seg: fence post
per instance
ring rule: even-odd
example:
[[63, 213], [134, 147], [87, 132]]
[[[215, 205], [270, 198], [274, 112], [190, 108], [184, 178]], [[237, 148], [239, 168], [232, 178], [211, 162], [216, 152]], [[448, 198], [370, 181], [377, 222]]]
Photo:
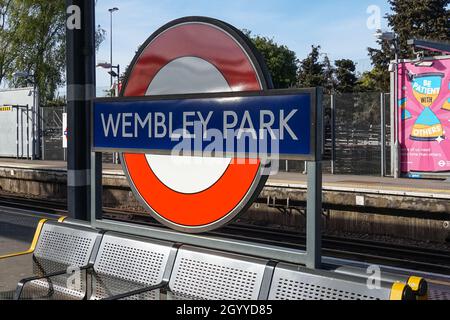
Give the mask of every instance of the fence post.
[[380, 96], [380, 102], [381, 134], [381, 142], [380, 140], [381, 146], [381, 176], [384, 177], [386, 176], [386, 166], [387, 162], [386, 155], [386, 110], [385, 105], [386, 107], [385, 93], [381, 93]]
[[391, 174], [395, 179], [397, 174], [397, 167], [395, 163], [396, 159], [396, 125], [396, 120], [395, 115], [396, 117], [395, 109], [396, 105], [395, 96], [395, 91], [396, 87], [394, 81], [395, 83], [395, 76], [394, 72], [391, 72], [391, 78], [390, 101], [390, 115], [391, 119], [390, 123], [391, 131]]
[[335, 98], [334, 94], [331, 94], [331, 123], [331, 140], [332, 144], [331, 151], [331, 174], [333, 175], [335, 174], [335, 170], [336, 150], [336, 127], [335, 129], [336, 119]]
[[30, 156], [30, 149], [29, 151], [30, 143], [30, 139], [29, 132], [30, 134], [29, 127], [29, 105], [27, 105], [26, 108], [26, 131], [27, 139], [26, 137], [27, 149], [27, 160], [29, 160]]
[[20, 140], [19, 131], [19, 108], [20, 107], [16, 106], [16, 158], [19, 159], [19, 138]]

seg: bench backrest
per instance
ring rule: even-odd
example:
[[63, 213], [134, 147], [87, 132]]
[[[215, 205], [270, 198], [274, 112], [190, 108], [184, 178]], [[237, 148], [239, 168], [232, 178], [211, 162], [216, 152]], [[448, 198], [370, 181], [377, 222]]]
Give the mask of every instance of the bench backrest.
[[139, 289], [132, 284], [141, 284], [145, 287], [156, 285], [169, 280], [171, 268], [175, 259], [176, 251], [173, 243], [150, 239], [130, 236], [112, 232], [104, 234], [94, 265], [94, 270], [97, 276], [93, 280], [93, 290], [91, 299], [101, 299], [109, 296]]
[[58, 265], [76, 267], [80, 267], [88, 265], [93, 254], [95, 247], [99, 245], [101, 237], [98, 231], [89, 228], [66, 225], [60, 223], [49, 221], [44, 224], [35, 250], [34, 255], [40, 262], [44, 262], [44, 266], [41, 265], [46, 272], [53, 272], [61, 270], [47, 270], [53, 269], [52, 265], [56, 266]]
[[265, 276], [265, 271], [269, 269], [267, 260], [254, 258], [228, 253], [187, 246], [183, 246], [178, 251], [174, 267], [170, 278], [169, 287], [174, 294], [198, 299], [219, 300], [255, 300], [259, 299]]
[[21, 298], [24, 299], [32, 299], [48, 294], [50, 287], [52, 290], [54, 299], [65, 299], [67, 298], [80, 299], [84, 297], [87, 285], [84, 277], [81, 278], [80, 288], [72, 289], [67, 289], [67, 283], [69, 272], [73, 272], [77, 268], [86, 266], [92, 263], [101, 240], [102, 234], [98, 231], [94, 229], [85, 227], [69, 225], [52, 221], [48, 221], [43, 226], [33, 256], [33, 270], [35, 275], [43, 277], [52, 273], [61, 272], [68, 272], [67, 274], [52, 278], [51, 283], [45, 279], [28, 282], [23, 288]]
[[339, 274], [328, 271], [311, 270], [298, 266], [286, 264], [279, 264], [275, 269], [269, 295], [269, 300], [391, 300], [391, 285], [382, 284], [382, 288], [374, 289], [370, 289], [366, 280], [359, 278]]

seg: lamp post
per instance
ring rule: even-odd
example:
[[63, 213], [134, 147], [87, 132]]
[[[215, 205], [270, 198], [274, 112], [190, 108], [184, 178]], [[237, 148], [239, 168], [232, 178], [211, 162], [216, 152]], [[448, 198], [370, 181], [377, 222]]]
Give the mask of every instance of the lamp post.
[[[109, 63], [98, 63], [97, 66], [98, 67], [105, 69], [109, 69], [111, 70], [107, 72], [110, 74], [111, 78], [111, 79], [116, 78], [117, 78], [117, 87], [118, 85], [119, 87], [120, 79], [120, 65], [113, 65]], [[115, 96], [119, 96], [119, 92], [118, 86], [117, 88], [115, 91]], [[111, 88], [113, 85], [113, 81], [111, 84]], [[118, 70], [116, 71], [112, 70], [114, 69]]]
[[[119, 64], [115, 66], [109, 63], [98, 63], [97, 66], [98, 67], [106, 69], [110, 69], [109, 74], [111, 75], [111, 79], [115, 78], [116, 76], [117, 80], [117, 87], [115, 90], [115, 96], [119, 96], [120, 73], [120, 66]], [[117, 153], [113, 153], [113, 163], [115, 164], [119, 164], [119, 154]], [[113, 70], [114, 69], [118, 70], [117, 71], [117, 72]], [[111, 82], [111, 88], [113, 84]]]
[[[112, 69], [113, 63], [113, 13], [118, 11], [120, 10], [116, 7], [108, 9], [108, 10], [110, 13], [110, 60], [111, 70], [109, 71], [113, 72], [113, 67]], [[111, 74], [110, 83], [111, 81], [111, 87], [113, 84], [113, 77]]]
[[383, 32], [377, 29], [376, 38], [389, 44], [394, 53], [394, 64], [390, 64], [391, 80], [391, 156], [391, 169], [393, 177], [397, 180], [400, 176], [400, 146], [398, 137], [399, 121], [399, 117], [397, 105], [398, 103], [398, 70], [400, 49], [398, 35], [393, 32]]

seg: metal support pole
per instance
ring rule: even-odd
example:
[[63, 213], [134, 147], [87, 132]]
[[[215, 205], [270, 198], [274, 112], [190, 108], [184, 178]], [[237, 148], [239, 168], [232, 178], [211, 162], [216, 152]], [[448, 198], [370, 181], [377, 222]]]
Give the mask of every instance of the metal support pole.
[[315, 148], [316, 160], [312, 162], [307, 162], [307, 207], [306, 240], [307, 257], [306, 258], [306, 267], [313, 269], [317, 269], [321, 268], [322, 260], [322, 236], [321, 232], [322, 214], [322, 166], [323, 144], [323, 114], [322, 101], [323, 93], [321, 88], [317, 89], [316, 114], [317, 119], [315, 128], [316, 142]]
[[90, 101], [95, 95], [95, 1], [89, 0], [66, 0], [66, 5], [68, 9], [68, 15], [77, 13], [71, 11], [74, 5], [81, 10], [81, 28], [74, 28], [67, 24], [66, 34], [67, 66], [67, 100], [68, 122], [68, 161], [67, 165], [68, 189], [68, 211], [71, 218], [83, 220], [90, 220], [90, 171], [91, 167], [90, 148]]
[[395, 97], [395, 73], [391, 71], [390, 92], [390, 113], [391, 143], [391, 174], [394, 178], [396, 175], [396, 164], [395, 166], [396, 160], [395, 162], [396, 156], [396, 129], [395, 122], [396, 124], [395, 117], [396, 115], [395, 110], [396, 106]]
[[23, 160], [24, 156], [24, 136], [23, 119], [23, 114], [24, 112], [22, 108], [20, 108], [20, 123], [21, 141], [21, 157]]
[[91, 152], [91, 184], [90, 207], [90, 217], [91, 223], [95, 223], [96, 220], [102, 219], [102, 207], [103, 209], [102, 200], [103, 187], [102, 182], [102, 172], [103, 168], [102, 157], [102, 153]]
[[36, 87], [35, 82], [34, 80], [33, 87], [33, 104], [31, 112], [32, 112], [32, 120], [31, 118], [32, 126], [32, 160], [34, 160], [37, 158], [37, 154], [36, 149], [37, 151], [36, 144], [36, 140], [37, 142], [36, 135]]
[[321, 227], [322, 205], [322, 164], [319, 160], [318, 162], [307, 162], [308, 174], [307, 182], [308, 186], [307, 191], [307, 240], [306, 244], [307, 248], [307, 268], [317, 269], [321, 267], [321, 256], [322, 252], [321, 237]]
[[332, 144], [331, 155], [331, 174], [335, 175], [335, 171], [336, 151], [336, 121], [335, 96], [331, 94], [331, 140]]
[[[117, 68], [117, 84], [115, 92], [116, 93], [116, 97], [119, 97], [120, 95], [119, 87], [120, 79], [120, 66], [118, 63]], [[120, 159], [119, 153], [115, 152], [114, 154], [113, 152], [113, 164], [118, 164], [120, 163]], [[112, 62], [111, 63], [112, 65]]]
[[398, 118], [399, 120], [398, 99], [398, 66], [399, 64], [398, 53], [396, 53], [395, 58], [395, 72], [394, 70], [395, 77], [394, 81], [395, 85], [394, 90], [394, 111], [395, 121], [394, 119], [395, 127], [395, 169], [394, 178], [398, 179], [399, 177], [400, 179], [400, 155], [399, 134], [400, 134], [399, 129], [399, 125]]
[[111, 64], [110, 73], [111, 71], [110, 78], [110, 82], [111, 88], [113, 85], [113, 74], [112, 76], [113, 68], [113, 12], [114, 11], [110, 10], [110, 66]]
[[118, 64], [117, 67], [118, 72], [117, 81], [117, 92], [116, 96], [119, 97], [120, 95], [120, 89], [119, 91], [120, 85], [119, 87], [120, 81], [120, 64]]
[[37, 99], [38, 102], [36, 112], [37, 119], [36, 117], [37, 125], [37, 138], [38, 144], [37, 142], [38, 157], [42, 160], [46, 159], [45, 158], [45, 150], [44, 123], [44, 111], [41, 107], [40, 109], [39, 100], [39, 96]]
[[26, 131], [27, 139], [26, 137], [27, 145], [27, 160], [30, 159], [30, 138], [29, 121], [29, 105], [27, 105], [26, 108]]
[[19, 132], [19, 107], [16, 107], [16, 158], [19, 159], [19, 137], [20, 139]]
[[386, 176], [386, 122], [386, 110], [385, 105], [386, 107], [385, 94], [381, 92], [380, 97], [380, 122], [381, 130], [380, 134], [381, 134], [380, 140], [381, 148], [381, 176], [384, 177]]

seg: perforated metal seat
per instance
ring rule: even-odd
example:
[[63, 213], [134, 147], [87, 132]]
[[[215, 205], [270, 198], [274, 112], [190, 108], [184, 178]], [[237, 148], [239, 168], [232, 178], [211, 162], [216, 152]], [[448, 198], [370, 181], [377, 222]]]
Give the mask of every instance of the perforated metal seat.
[[370, 289], [366, 280], [359, 278], [326, 271], [311, 270], [298, 266], [286, 264], [279, 264], [276, 268], [274, 273], [269, 295], [269, 300], [390, 300], [397, 299], [414, 300], [414, 296], [410, 288], [400, 283], [391, 284], [385, 283], [381, 283], [381, 288]]
[[267, 299], [270, 283], [274, 268], [273, 263], [267, 260], [244, 256], [236, 254], [188, 246], [182, 246], [178, 251], [168, 285], [162, 285], [152, 289], [137, 290], [128, 294], [115, 297], [115, 299], [145, 299], [156, 296], [161, 299], [174, 300], [262, 300]]
[[228, 253], [198, 248], [187, 246], [183, 246], [178, 252], [171, 278], [169, 284], [169, 291], [173, 293], [172, 297], [178, 296], [212, 300], [258, 300], [264, 293], [263, 283], [266, 271], [270, 272], [271, 268], [268, 265], [268, 260], [254, 258]]
[[[144, 238], [127, 236], [116, 233], [107, 233], [103, 238], [93, 268], [94, 269], [92, 283], [93, 289], [90, 299], [95, 300], [102, 299], [167, 282], [170, 276], [170, 272], [174, 262], [177, 249], [173, 243]], [[159, 295], [153, 294], [147, 294], [145, 298], [159, 299]]]
[[[100, 243], [102, 235], [96, 230], [89, 228], [74, 226], [53, 222], [46, 222], [42, 229], [36, 248], [33, 254], [33, 277], [21, 281], [16, 291], [16, 298], [25, 299], [62, 299], [67, 298], [80, 299], [84, 297], [86, 293], [86, 281], [81, 272], [77, 275], [80, 277], [80, 285], [74, 289], [67, 289], [68, 279], [73, 273], [70, 271], [75, 271], [90, 264]], [[64, 273], [50, 278], [49, 276], [55, 273]], [[40, 279], [32, 279], [40, 277]]]

